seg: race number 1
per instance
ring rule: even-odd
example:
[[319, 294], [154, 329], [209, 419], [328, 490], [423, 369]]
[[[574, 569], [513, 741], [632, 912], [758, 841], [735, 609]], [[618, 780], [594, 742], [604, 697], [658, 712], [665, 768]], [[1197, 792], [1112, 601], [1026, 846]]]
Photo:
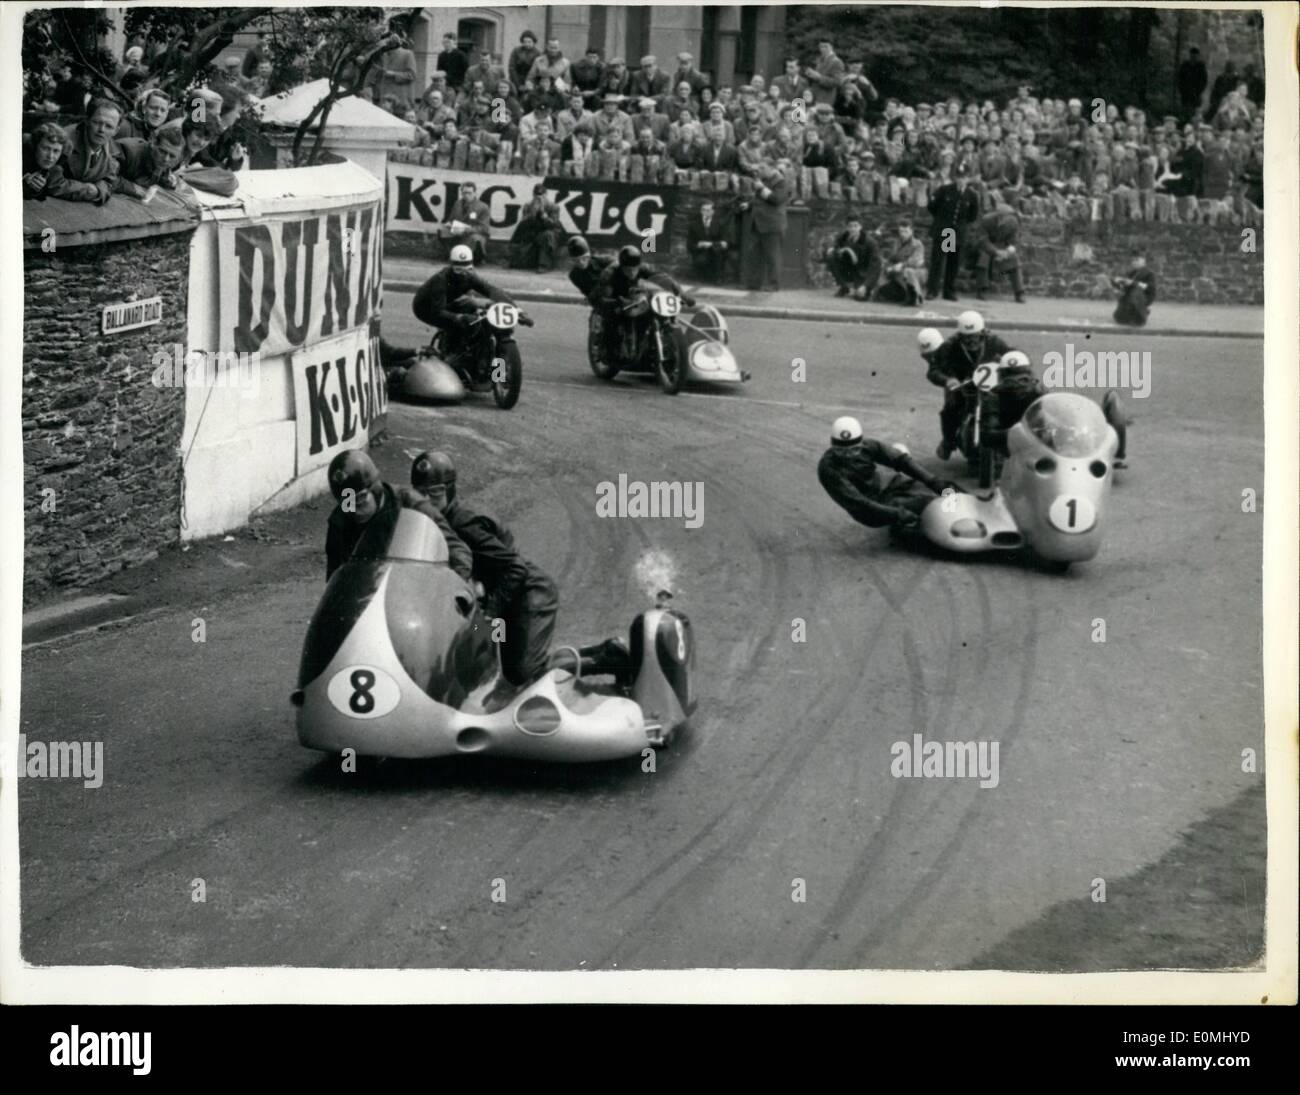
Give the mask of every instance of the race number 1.
[[1092, 528], [1096, 518], [1095, 507], [1088, 499], [1081, 496], [1061, 495], [1054, 500], [1049, 509], [1048, 516], [1050, 523], [1058, 530], [1068, 533], [1082, 533]]

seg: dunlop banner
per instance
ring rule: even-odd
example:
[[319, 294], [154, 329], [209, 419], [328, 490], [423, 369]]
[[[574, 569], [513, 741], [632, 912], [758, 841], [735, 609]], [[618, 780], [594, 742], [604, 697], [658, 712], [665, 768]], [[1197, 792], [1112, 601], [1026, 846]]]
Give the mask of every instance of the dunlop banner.
[[380, 202], [300, 216], [276, 217], [252, 223], [223, 222], [218, 225], [219, 297], [219, 349], [273, 356], [328, 339], [350, 329], [366, 326], [378, 313], [382, 297], [382, 231]]

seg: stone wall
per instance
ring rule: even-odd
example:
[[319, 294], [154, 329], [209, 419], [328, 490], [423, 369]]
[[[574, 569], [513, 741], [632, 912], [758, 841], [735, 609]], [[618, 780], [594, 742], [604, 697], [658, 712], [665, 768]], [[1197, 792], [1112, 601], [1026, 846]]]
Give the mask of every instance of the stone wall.
[[[1263, 228], [1251, 229], [1255, 251], [1243, 250], [1243, 227], [1226, 224], [1179, 224], [1157, 221], [1119, 220], [1069, 220], [1022, 217], [1019, 247], [1026, 288], [1031, 295], [1101, 299], [1114, 294], [1102, 277], [1127, 270], [1132, 246], [1142, 245], [1158, 280], [1159, 297], [1164, 300], [1216, 304], [1263, 304]], [[879, 226], [887, 230], [909, 215], [919, 236], [928, 244], [928, 211], [895, 204], [855, 204], [815, 197], [806, 202], [808, 213], [790, 216], [806, 218], [808, 242], [804, 258], [805, 284], [826, 288], [834, 284], [820, 259], [836, 234], [843, 229], [849, 209], [857, 210], [869, 232]], [[707, 195], [724, 211], [735, 195], [710, 195], [683, 189], [679, 195], [669, 234], [669, 248], [649, 260], [681, 277], [691, 277], [686, 249], [687, 223]], [[425, 235], [389, 232], [384, 239], [387, 255], [439, 263], [445, 261], [446, 247]], [[488, 248], [491, 262], [507, 262], [508, 244], [493, 240]], [[969, 273], [958, 280], [959, 287], [970, 288]], [[794, 232], [787, 237], [787, 246], [794, 246]], [[786, 288], [799, 287], [786, 277]]]
[[[150, 381], [154, 353], [172, 355], [186, 346], [190, 229], [146, 238], [59, 248], [50, 254], [32, 246], [25, 250], [25, 284], [22, 424], [24, 456], [25, 538], [24, 601], [28, 602], [63, 587], [80, 585], [155, 556], [161, 545], [177, 541], [182, 504], [179, 448], [185, 413], [185, 388], [156, 388]], [[161, 324], [107, 336], [101, 334], [102, 308], [110, 303], [162, 296]]]

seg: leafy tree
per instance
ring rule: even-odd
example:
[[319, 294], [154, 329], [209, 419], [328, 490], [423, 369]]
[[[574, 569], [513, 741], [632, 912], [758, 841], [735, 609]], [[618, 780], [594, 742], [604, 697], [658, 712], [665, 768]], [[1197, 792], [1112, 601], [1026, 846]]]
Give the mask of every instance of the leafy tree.
[[955, 96], [962, 99], [1006, 101], [1020, 83], [1032, 83], [1039, 96], [1101, 98], [1117, 104], [1167, 110], [1172, 104], [1173, 82], [1166, 80], [1156, 96], [1148, 85], [1150, 38], [1162, 15], [1155, 9], [1120, 6], [976, 9], [952, 7], [853, 7], [795, 5], [787, 7], [786, 37], [793, 54], [812, 64], [818, 39], [830, 38], [843, 58], [861, 58], [881, 94], [912, 103]]

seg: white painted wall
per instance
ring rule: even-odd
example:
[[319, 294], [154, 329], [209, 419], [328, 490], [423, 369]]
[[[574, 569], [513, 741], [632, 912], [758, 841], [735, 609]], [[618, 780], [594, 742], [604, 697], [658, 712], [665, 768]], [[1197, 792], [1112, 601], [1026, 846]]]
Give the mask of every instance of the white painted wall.
[[[325, 468], [296, 477], [296, 427], [289, 355], [261, 358], [256, 367], [238, 377], [238, 385], [187, 386], [181, 453], [184, 462], [184, 495], [181, 518], [181, 540], [200, 539], [243, 526], [256, 511], [289, 508], [327, 491]], [[217, 224], [222, 221], [249, 222], [265, 215], [337, 208], [383, 197], [382, 172], [378, 177], [348, 163], [311, 168], [240, 173], [241, 188], [231, 199], [203, 195], [206, 210], [191, 242], [188, 305], [189, 341], [183, 352], [218, 350], [218, 292]]]

